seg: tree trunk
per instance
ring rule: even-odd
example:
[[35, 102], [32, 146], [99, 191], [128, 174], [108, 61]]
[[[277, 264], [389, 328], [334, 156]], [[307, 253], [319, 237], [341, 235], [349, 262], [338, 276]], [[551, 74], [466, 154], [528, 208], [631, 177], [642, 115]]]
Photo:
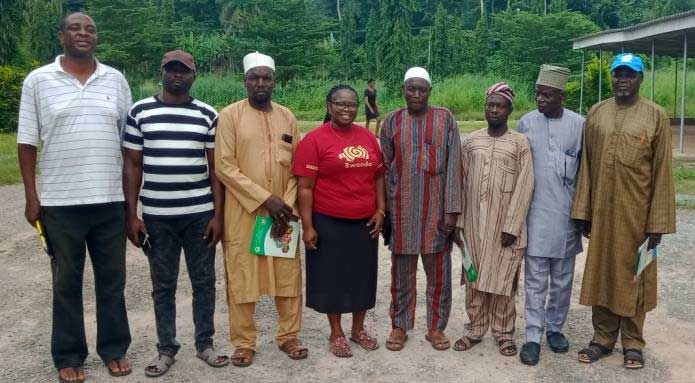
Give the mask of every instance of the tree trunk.
[[480, 0], [480, 6], [481, 18], [484, 17], [484, 0]]
[[336, 0], [336, 5], [338, 18], [339, 22], [342, 21], [341, 10], [340, 4], [340, 0]]

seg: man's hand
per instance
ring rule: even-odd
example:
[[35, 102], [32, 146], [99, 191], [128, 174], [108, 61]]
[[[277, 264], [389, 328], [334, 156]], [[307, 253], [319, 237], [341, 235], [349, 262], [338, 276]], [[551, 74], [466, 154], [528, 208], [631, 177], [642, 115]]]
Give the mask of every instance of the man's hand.
[[218, 217], [213, 217], [209, 222], [206, 229], [205, 233], [203, 237], [208, 243], [208, 248], [214, 248], [221, 239], [223, 231], [223, 220]]
[[41, 207], [40, 200], [36, 197], [26, 198], [25, 217], [31, 226], [34, 227], [37, 220], [39, 220]]
[[367, 227], [371, 227], [370, 234], [372, 238], [377, 238], [382, 229], [384, 222], [384, 215], [380, 211], [376, 211], [366, 225]]
[[306, 249], [313, 250], [317, 250], [317, 246], [318, 234], [313, 227], [308, 227], [310, 228], [305, 228], [303, 231], [303, 240], [305, 244]]
[[590, 239], [591, 235], [592, 224], [590, 221], [580, 220], [579, 223], [580, 227], [582, 231], [582, 234], [585, 238]]
[[280, 198], [272, 194], [263, 204], [275, 222], [282, 222], [286, 225], [292, 217], [292, 208], [288, 205]]
[[279, 220], [278, 221], [274, 221], [272, 226], [271, 229], [271, 238], [275, 239], [276, 240], [281, 240], [284, 235], [285, 235], [289, 227], [289, 223]]
[[464, 239], [463, 232], [463, 228], [456, 228], [454, 232], [453, 239], [454, 243], [461, 249], [463, 249]]
[[501, 242], [503, 247], [508, 247], [512, 245], [516, 242], [517, 238], [517, 237], [511, 234], [504, 232], [502, 232], [502, 237]]
[[650, 250], [654, 248], [661, 243], [662, 234], [655, 234], [651, 233], [653, 234], [648, 234], [648, 246], [647, 250]]
[[142, 244], [140, 240], [140, 233], [145, 234], [147, 233], [145, 225], [143, 221], [137, 217], [130, 217], [127, 222], [127, 234], [128, 238], [131, 242], [131, 243], [137, 247], [141, 247]]
[[442, 226], [442, 230], [445, 236], [445, 237], [449, 237], [453, 232], [456, 227], [457, 217], [458, 219], [458, 214], [448, 213], [444, 215], [444, 221]]

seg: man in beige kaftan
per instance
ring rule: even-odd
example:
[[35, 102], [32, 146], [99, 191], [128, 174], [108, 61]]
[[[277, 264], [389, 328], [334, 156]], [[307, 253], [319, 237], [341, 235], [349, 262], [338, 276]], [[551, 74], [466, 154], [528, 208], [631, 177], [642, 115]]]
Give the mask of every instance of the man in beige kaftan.
[[641, 368], [645, 362], [641, 351], [645, 344], [642, 334], [645, 314], [656, 307], [657, 265], [654, 261], [644, 270], [640, 278], [635, 278], [637, 248], [648, 240], [648, 247], [653, 248], [660, 242], [662, 234], [676, 232], [674, 185], [671, 166], [671, 130], [667, 115], [663, 108], [639, 97], [639, 89], [643, 76], [643, 65], [639, 56], [626, 53], [618, 56], [612, 66], [612, 80], [615, 97], [594, 105], [587, 115], [579, 180], [571, 217], [584, 221], [585, 235], [590, 235], [590, 239], [579, 304], [592, 306], [594, 333], [592, 343], [578, 353], [580, 362], [590, 363], [611, 352], [620, 334], [626, 368]]
[[288, 109], [271, 101], [272, 92], [275, 82], [274, 62], [271, 58], [256, 52], [244, 57], [245, 81], [249, 97], [227, 107], [220, 112], [216, 136], [216, 174], [226, 188], [225, 223], [223, 243], [229, 312], [230, 338], [236, 349], [231, 362], [239, 367], [251, 364], [256, 347], [256, 330], [253, 317], [257, 300], [262, 295], [274, 296], [279, 319], [277, 339], [278, 346], [293, 359], [306, 358], [307, 349], [299, 344], [297, 337], [300, 330], [302, 301], [302, 283], [299, 250], [292, 259], [253, 255], [249, 252], [256, 216], [272, 216], [275, 222], [274, 233], [284, 232], [289, 219], [296, 215], [297, 182], [291, 171], [291, 161], [299, 138], [296, 118]]
[[457, 226], [462, 229], [465, 242], [479, 277], [476, 281], [469, 281], [464, 273], [461, 282], [466, 284], [466, 310], [470, 320], [466, 327], [466, 334], [454, 344], [454, 350], [465, 351], [480, 342], [483, 335], [491, 328], [502, 355], [509, 356], [516, 354], [517, 349], [512, 339], [515, 326], [515, 299], [521, 262], [527, 246], [526, 218], [532, 195], [534, 183], [532, 157], [528, 142], [524, 135], [508, 129], [507, 119], [512, 110], [513, 91], [504, 82], [493, 86], [489, 89], [486, 104], [486, 118], [490, 127], [470, 134], [462, 142], [463, 182], [463, 210]]

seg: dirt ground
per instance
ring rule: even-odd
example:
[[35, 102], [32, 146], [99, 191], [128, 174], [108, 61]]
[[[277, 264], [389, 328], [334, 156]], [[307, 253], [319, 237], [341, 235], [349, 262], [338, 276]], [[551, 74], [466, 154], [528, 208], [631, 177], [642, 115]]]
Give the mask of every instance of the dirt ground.
[[[328, 354], [326, 340], [328, 331], [326, 318], [308, 309], [304, 310], [302, 338], [310, 348], [309, 358], [303, 361], [292, 361], [279, 351], [274, 341], [276, 314], [270, 299], [263, 298], [257, 307], [258, 351], [254, 364], [247, 368], [227, 367], [215, 370], [194, 357], [191, 292], [183, 261], [178, 296], [178, 338], [182, 348], [171, 371], [160, 379], [164, 382], [329, 382], [500, 382], [695, 382], [695, 300], [695, 280], [692, 276], [695, 264], [695, 210], [679, 210], [678, 215], [678, 234], [665, 237], [659, 268], [659, 307], [649, 314], [645, 328], [647, 365], [642, 371], [627, 371], [622, 366], [622, 354], [617, 352], [593, 365], [578, 364], [575, 353], [592, 337], [590, 310], [577, 304], [584, 260], [583, 255], [578, 258], [572, 305], [565, 329], [572, 345], [568, 354], [554, 354], [543, 344], [540, 364], [535, 367], [522, 366], [517, 357], [502, 357], [490, 336], [469, 352], [434, 351], [425, 340], [424, 272], [420, 268], [418, 276], [418, 301], [416, 325], [404, 350], [400, 352], [390, 352], [382, 345], [390, 330], [388, 315], [390, 258], [385, 248], [380, 248], [379, 277], [376, 308], [368, 313], [366, 325], [380, 339], [381, 349], [369, 353], [353, 347], [355, 356], [350, 359], [338, 359]], [[5, 203], [0, 215], [0, 321], [0, 382], [53, 382], [57, 380], [50, 356], [51, 302], [51, 279], [48, 258], [41, 252], [35, 232], [23, 219], [24, 200], [21, 185], [0, 187], [0, 198]], [[129, 245], [127, 259], [128, 271], [126, 297], [133, 341], [129, 354], [135, 365], [134, 373], [124, 378], [111, 378], [94, 352], [96, 339], [93, 282], [91, 267], [87, 263], [84, 285], [85, 317], [90, 354], [86, 361], [86, 372], [90, 382], [152, 382], [143, 372], [144, 365], [154, 356], [156, 340], [147, 261], [140, 252]], [[228, 352], [234, 349], [228, 342], [227, 313], [221, 260], [222, 254], [218, 250], [217, 277], [216, 342]], [[447, 333], [453, 342], [461, 334], [466, 321], [463, 288], [454, 282], [454, 302]], [[518, 314], [516, 340], [520, 346], [524, 338], [523, 295], [520, 291], [517, 302]], [[460, 256], [454, 255], [453, 281], [458, 281], [461, 273]], [[345, 318], [344, 327], [349, 328], [349, 318]]]

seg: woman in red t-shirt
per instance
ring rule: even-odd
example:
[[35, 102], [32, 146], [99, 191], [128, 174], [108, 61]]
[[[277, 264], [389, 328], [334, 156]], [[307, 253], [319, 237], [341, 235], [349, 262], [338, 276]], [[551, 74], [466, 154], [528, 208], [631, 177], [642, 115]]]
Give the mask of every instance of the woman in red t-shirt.
[[378, 342], [364, 330], [365, 311], [374, 307], [376, 298], [378, 239], [385, 217], [385, 197], [382, 155], [375, 137], [366, 128], [353, 124], [359, 106], [357, 93], [349, 85], [336, 85], [327, 94], [328, 113], [325, 123], [310, 132], [300, 141], [294, 158], [293, 173], [299, 177], [299, 206], [303, 229], [303, 239], [306, 246], [306, 305], [321, 313], [327, 314], [330, 326], [329, 349], [336, 357], [351, 357], [352, 352], [341, 326], [341, 314], [353, 313], [351, 339], [366, 350], [378, 349]]

